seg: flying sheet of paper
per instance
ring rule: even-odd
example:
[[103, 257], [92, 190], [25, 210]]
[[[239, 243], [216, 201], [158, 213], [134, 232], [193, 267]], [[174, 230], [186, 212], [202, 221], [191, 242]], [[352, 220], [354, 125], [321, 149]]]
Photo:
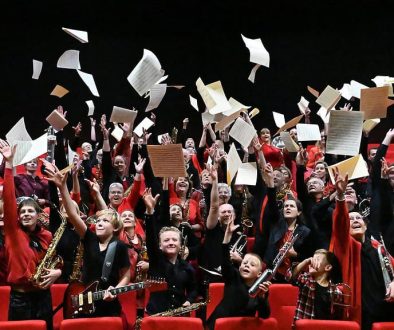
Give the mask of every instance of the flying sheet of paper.
[[117, 123], [130, 123], [130, 127], [133, 127], [133, 125], [138, 113], [137, 111], [124, 108], [116, 106], [114, 106], [111, 114], [110, 121], [110, 122]]
[[275, 124], [278, 128], [282, 127], [286, 123], [284, 115], [273, 111], [274, 112], [272, 112]]
[[88, 33], [85, 31], [78, 30], [66, 28], [63, 27], [62, 30], [70, 35], [82, 43], [88, 43]]
[[209, 123], [213, 123], [214, 121], [214, 115], [211, 114], [207, 111], [201, 114], [202, 122], [203, 126], [207, 125]]
[[249, 114], [250, 119], [251, 119], [260, 113], [260, 110], [257, 108], [253, 108], [251, 112]]
[[340, 91], [342, 97], [346, 99], [346, 100], [350, 100], [353, 96], [352, 92], [352, 88], [351, 88], [350, 84], [345, 83]]
[[141, 97], [147, 92], [164, 76], [164, 72], [161, 68], [161, 65], [158, 59], [153, 52], [152, 52], [144, 48], [143, 56], [142, 58], [129, 75], [127, 79], [131, 85], [136, 91]]
[[181, 144], [171, 144], [167, 145], [149, 145], [147, 146], [149, 157], [154, 175], [157, 177], [185, 177], [187, 176], [185, 164], [183, 156], [183, 150]]
[[248, 77], [248, 80], [252, 82], [253, 84], [255, 81], [255, 76], [257, 71], [260, 67], [261, 66], [260, 64], [256, 64], [252, 69]]
[[379, 87], [364, 89], [361, 90], [360, 101], [360, 111], [364, 112], [364, 120], [370, 119], [379, 118], [386, 118], [387, 114], [387, 104], [389, 88], [388, 86], [382, 86], [384, 87]]
[[235, 122], [231, 129], [229, 133], [230, 136], [240, 143], [243, 147], [247, 148], [252, 140], [256, 134], [256, 131], [254, 127], [247, 123], [241, 118], [238, 118]]
[[236, 185], [249, 185], [253, 186], [256, 185], [257, 179], [257, 167], [256, 162], [252, 162], [250, 163], [242, 163], [240, 167], [238, 169], [237, 176], [235, 182]]
[[319, 126], [316, 124], [298, 124], [296, 125], [297, 133], [297, 137], [298, 141], [319, 141], [321, 140], [321, 136]]
[[301, 97], [301, 98], [299, 102], [297, 104], [298, 107], [301, 113], [301, 114], [305, 114], [305, 112], [309, 105], [309, 101], [307, 100], [302, 96]]
[[210, 113], [213, 114], [222, 113], [226, 111], [231, 109], [231, 106], [227, 99], [220, 81], [217, 81], [206, 86], [201, 79], [202, 78], [198, 78], [196, 82], [196, 87]]
[[62, 54], [58, 60], [57, 65], [58, 68], [70, 69], [74, 69], [79, 70], [81, 69], [79, 58], [79, 50], [67, 50]]
[[290, 152], [298, 152], [300, 148], [295, 141], [291, 138], [290, 133], [286, 131], [287, 132], [281, 132], [280, 135], [281, 139], [285, 145], [285, 148]]
[[363, 120], [363, 112], [355, 111], [331, 111], [326, 147], [326, 153], [330, 154], [345, 155], [353, 156], [359, 153], [359, 150], [362, 132]]
[[241, 160], [234, 144], [233, 142], [227, 155], [227, 184], [230, 185], [238, 170], [242, 163], [242, 160]]
[[77, 70], [78, 73], [81, 78], [88, 87], [93, 95], [97, 97], [99, 97], [100, 96], [97, 89], [93, 76], [93, 75]]
[[111, 132], [111, 134], [118, 142], [122, 139], [123, 135], [123, 130], [116, 124], [115, 126], [114, 124], [114, 128]]
[[47, 134], [45, 133], [40, 137], [32, 141], [24, 141], [23, 140], [21, 144], [18, 144], [16, 153], [18, 153], [18, 148], [20, 148], [20, 151], [23, 155], [22, 159], [19, 158], [19, 154], [16, 160], [14, 156], [13, 164], [14, 166], [18, 166], [26, 163], [31, 160], [36, 158], [46, 153], [47, 151]]
[[56, 85], [55, 87], [50, 94], [51, 95], [56, 96], [60, 98], [61, 98], [67, 94], [68, 92], [69, 94], [69, 90], [68, 90], [60, 85]]
[[88, 100], [87, 102], [86, 100], [86, 103], [88, 107], [88, 116], [92, 116], [94, 114], [94, 110], [95, 108], [94, 104], [92, 100]]
[[223, 117], [220, 121], [215, 124], [215, 132], [221, 131], [223, 130], [230, 125], [239, 117], [242, 112], [242, 110], [240, 110], [235, 113], [234, 113], [229, 116], [223, 116]]
[[237, 112], [242, 109], [249, 109], [250, 107], [251, 106], [246, 106], [234, 99], [235, 98], [230, 97], [229, 102], [231, 106], [231, 109], [222, 113], [224, 114], [222, 115], [229, 116], [234, 113]]
[[199, 110], [198, 106], [198, 102], [197, 99], [196, 99], [190, 95], [189, 96], [190, 103], [194, 109], [198, 112]]
[[327, 112], [327, 109], [323, 108], [325, 107], [320, 107], [319, 111], [317, 113], [318, 116], [322, 119], [324, 123], [328, 124], [330, 117], [330, 113], [332, 112]]
[[69, 166], [73, 164], [73, 162], [74, 158], [77, 153], [71, 149], [70, 145], [68, 143], [68, 154], [67, 152], [68, 162]]
[[25, 124], [24, 117], [22, 117], [9, 131], [6, 135], [6, 140], [11, 144], [13, 144], [13, 141], [30, 141], [32, 140], [28, 132], [27, 131]]
[[283, 131], [287, 130], [297, 125], [299, 122], [304, 116], [305, 115], [300, 115], [292, 119], [286, 123], [281, 127], [278, 130], [274, 135], [274, 136], [278, 134]]
[[13, 141], [13, 145], [17, 145], [13, 160], [13, 167], [20, 165], [18, 164], [23, 164], [22, 160], [23, 160], [29, 151], [32, 147], [33, 143], [32, 141]]
[[270, 61], [270, 56], [268, 52], [264, 46], [261, 40], [262, 39], [250, 39], [246, 37], [241, 34], [241, 36], [244, 42], [246, 47], [249, 49], [250, 55], [250, 62], [262, 65], [268, 67], [269, 67]]
[[394, 96], [393, 89], [394, 77], [384, 76], [377, 76], [371, 80], [375, 83], [376, 87], [380, 87], [387, 86], [389, 87], [389, 95], [387, 96], [391, 97]]
[[43, 62], [36, 60], [33, 59], [33, 70], [32, 79], [34, 79], [38, 80], [42, 70]]
[[335, 179], [333, 173], [333, 168], [338, 168], [340, 175], [344, 176], [348, 173], [348, 181], [353, 180], [361, 177], [365, 177], [369, 176], [368, 167], [366, 162], [363, 158], [361, 154], [355, 156], [333, 165], [328, 167], [330, 178], [332, 183], [335, 184]]
[[55, 109], [47, 116], [46, 121], [57, 131], [58, 131], [64, 128], [68, 123], [68, 122], [62, 114], [61, 114]]
[[369, 120], [365, 120], [363, 124], [363, 131], [367, 133], [368, 133], [375, 127], [380, 123], [380, 119], [367, 119]]
[[167, 84], [156, 84], [151, 88], [149, 93], [150, 95], [150, 99], [146, 109], [145, 112], [148, 112], [153, 110], [157, 108], [160, 104], [166, 93], [167, 88]]
[[368, 88], [370, 88], [369, 87], [354, 80], [353, 79], [350, 83], [351, 92], [353, 97], [360, 98], [361, 93], [361, 89]]
[[307, 86], [307, 90], [314, 96], [317, 98], [319, 97], [320, 93], [316, 90], [313, 88], [309, 86]]
[[154, 122], [150, 120], [150, 119], [146, 117], [140, 122], [134, 130], [134, 132], [137, 136], [141, 137], [143, 133], [143, 129], [147, 130], [152, 126], [154, 125]]
[[316, 100], [316, 103], [324, 107], [329, 111], [338, 103], [341, 97], [341, 96], [340, 92], [328, 85]]

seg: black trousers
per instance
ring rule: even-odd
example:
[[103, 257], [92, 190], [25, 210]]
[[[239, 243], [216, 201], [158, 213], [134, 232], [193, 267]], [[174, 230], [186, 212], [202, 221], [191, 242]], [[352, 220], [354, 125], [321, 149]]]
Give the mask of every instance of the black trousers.
[[48, 330], [52, 330], [53, 326], [52, 303], [50, 289], [46, 290], [43, 290], [31, 292], [20, 292], [11, 290], [10, 298], [9, 311], [9, 315], [8, 319], [11, 321], [22, 320], [42, 320], [46, 321]]

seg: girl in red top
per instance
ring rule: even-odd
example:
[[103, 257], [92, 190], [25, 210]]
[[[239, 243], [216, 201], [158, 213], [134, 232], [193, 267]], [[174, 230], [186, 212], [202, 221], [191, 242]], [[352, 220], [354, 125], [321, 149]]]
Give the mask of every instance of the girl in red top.
[[261, 145], [261, 149], [263, 152], [266, 162], [271, 164], [273, 168], [276, 168], [282, 166], [280, 165], [284, 165], [284, 161], [282, 151], [278, 148], [274, 146], [271, 145], [271, 134], [269, 129], [268, 128], [264, 128], [262, 129], [261, 129], [259, 138]]

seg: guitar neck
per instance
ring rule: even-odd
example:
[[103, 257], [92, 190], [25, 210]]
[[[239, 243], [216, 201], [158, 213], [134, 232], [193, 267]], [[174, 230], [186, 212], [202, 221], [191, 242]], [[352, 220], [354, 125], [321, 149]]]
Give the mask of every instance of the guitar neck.
[[[115, 288], [108, 290], [112, 295], [116, 295], [128, 292], [128, 291], [139, 290], [144, 288], [148, 285], [147, 284], [146, 282], [139, 282], [137, 283], [133, 283], [129, 285], [116, 288]], [[104, 295], [107, 290], [103, 290], [99, 291], [93, 292], [93, 297], [94, 301], [101, 300], [104, 296]]]

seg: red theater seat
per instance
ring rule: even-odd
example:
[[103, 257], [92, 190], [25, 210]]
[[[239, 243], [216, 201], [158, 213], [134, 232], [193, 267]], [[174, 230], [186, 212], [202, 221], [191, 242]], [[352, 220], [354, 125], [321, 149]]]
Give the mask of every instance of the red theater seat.
[[373, 323], [372, 328], [372, 330], [394, 330], [394, 322], [376, 322], [378, 323]]
[[247, 237], [247, 253], [251, 253], [253, 250], [254, 245], [255, 241], [255, 237]]
[[298, 288], [290, 284], [271, 284], [269, 291], [269, 301], [271, 312], [270, 316], [277, 319], [278, 323], [278, 330], [287, 330], [291, 329], [292, 324], [296, 306], [298, 294]]
[[10, 294], [10, 286], [0, 286], [0, 321], [7, 321], [8, 319], [8, 313]]
[[[51, 291], [52, 303], [52, 307], [53, 309], [57, 308], [60, 304], [62, 304], [64, 297], [64, 293], [68, 285], [69, 284], [53, 284], [50, 289]], [[63, 319], [63, 308], [61, 308], [53, 317], [53, 324], [54, 330], [58, 330], [60, 328], [60, 324]]]
[[169, 330], [167, 329], [176, 330], [204, 330], [202, 320], [198, 318], [186, 317], [145, 317], [141, 323], [141, 330]]
[[353, 321], [345, 321], [323, 320], [316, 320], [305, 319], [301, 320], [297, 320], [296, 323], [296, 330], [317, 330], [315, 329], [324, 330], [360, 330], [360, 327], [358, 323]]
[[23, 329], [30, 330], [46, 330], [46, 322], [42, 320], [26, 320], [22, 321], [0, 321], [0, 329], [3, 330], [19, 330]]
[[224, 292], [224, 283], [210, 283], [209, 286], [209, 303], [207, 304], [206, 313], [206, 318], [207, 320], [212, 313], [221, 300], [222, 300]]
[[136, 319], [137, 315], [137, 311], [136, 306], [137, 306], [136, 291], [129, 291], [129, 292], [122, 294], [118, 295], [118, 298], [120, 303], [122, 307], [122, 310], [126, 318], [128, 326], [128, 329], [133, 329]]
[[60, 330], [123, 330], [122, 319], [119, 317], [99, 317], [95, 318], [89, 318], [71, 319], [67, 319], [62, 321], [60, 326]]
[[266, 330], [277, 330], [277, 320], [273, 318], [264, 319], [256, 317], [231, 317], [229, 318], [220, 318], [216, 320], [215, 325], [215, 330], [261, 330], [259, 329]]

